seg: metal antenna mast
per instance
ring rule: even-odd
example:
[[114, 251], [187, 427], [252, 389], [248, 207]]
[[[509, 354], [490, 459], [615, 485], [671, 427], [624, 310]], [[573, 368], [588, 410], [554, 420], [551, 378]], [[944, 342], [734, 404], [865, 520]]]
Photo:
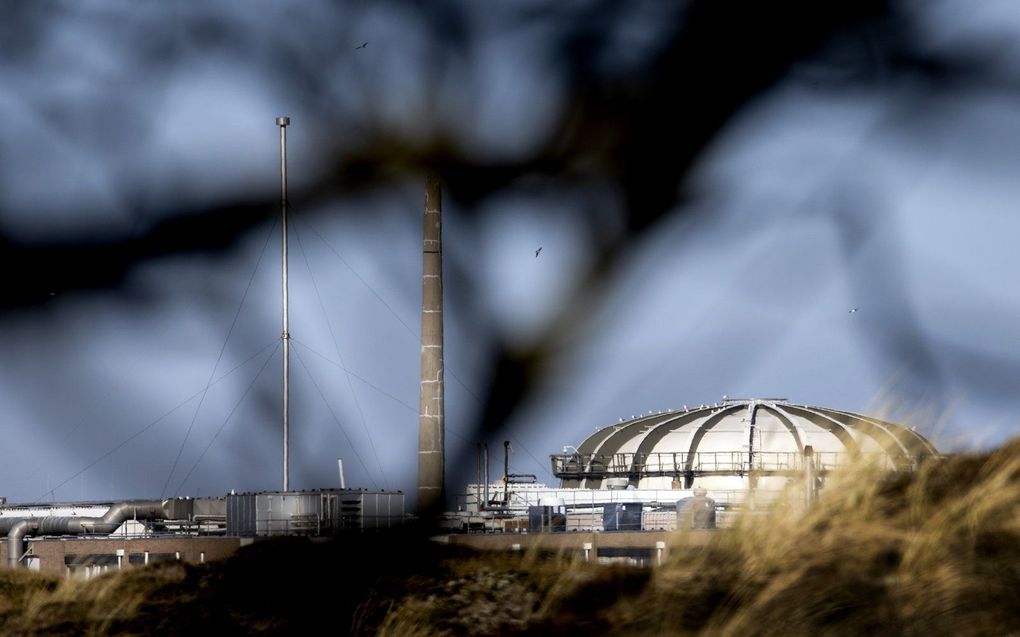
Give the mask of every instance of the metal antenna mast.
[[286, 142], [286, 128], [290, 123], [290, 118], [285, 116], [275, 118], [280, 130], [281, 209], [282, 271], [282, 334], [283, 364], [282, 368], [283, 380], [282, 426], [283, 430], [283, 491], [289, 491], [289, 339], [288, 284], [288, 208], [287, 181]]

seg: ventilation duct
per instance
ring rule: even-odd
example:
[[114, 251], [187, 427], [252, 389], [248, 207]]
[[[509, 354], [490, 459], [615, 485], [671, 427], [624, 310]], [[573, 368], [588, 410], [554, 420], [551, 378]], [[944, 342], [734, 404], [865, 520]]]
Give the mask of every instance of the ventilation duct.
[[172, 519], [168, 512], [172, 509], [175, 513], [178, 506], [175, 500], [155, 501], [128, 501], [113, 505], [102, 517], [64, 517], [50, 516], [23, 518], [0, 518], [0, 533], [6, 532], [8, 541], [8, 566], [16, 569], [24, 556], [24, 540], [27, 536], [98, 535], [108, 535], [114, 532], [127, 520], [141, 520]]

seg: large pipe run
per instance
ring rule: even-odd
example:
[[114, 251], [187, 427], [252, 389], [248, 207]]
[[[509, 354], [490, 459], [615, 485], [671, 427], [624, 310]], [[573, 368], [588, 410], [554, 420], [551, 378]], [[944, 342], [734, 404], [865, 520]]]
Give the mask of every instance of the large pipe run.
[[444, 503], [444, 403], [442, 257], [441, 224], [441, 184], [437, 177], [429, 176], [426, 181], [423, 242], [423, 289], [421, 343], [419, 434], [417, 503], [421, 518], [429, 518], [439, 514]]
[[125, 521], [133, 519], [168, 519], [167, 506], [172, 500], [162, 501], [128, 501], [113, 505], [102, 517], [70, 517], [46, 516], [26, 518], [0, 518], [0, 533], [6, 532], [8, 541], [8, 564], [10, 568], [17, 568], [24, 555], [24, 537], [36, 535], [49, 536], [74, 535], [109, 535], [118, 529]]

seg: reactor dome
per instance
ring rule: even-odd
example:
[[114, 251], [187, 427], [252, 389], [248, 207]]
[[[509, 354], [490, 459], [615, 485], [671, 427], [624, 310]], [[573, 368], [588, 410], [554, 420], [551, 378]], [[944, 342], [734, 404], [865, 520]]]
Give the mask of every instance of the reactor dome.
[[702, 487], [714, 492], [782, 488], [792, 476], [802, 474], [808, 461], [819, 476], [855, 457], [869, 456], [892, 470], [911, 470], [924, 458], [939, 455], [934, 446], [914, 429], [863, 415], [833, 409], [791, 404], [784, 399], [724, 399], [721, 403], [689, 409], [650, 414], [602, 428], [582, 442], [573, 452], [553, 455], [553, 470], [563, 487], [598, 489], [615, 488], [670, 489]]

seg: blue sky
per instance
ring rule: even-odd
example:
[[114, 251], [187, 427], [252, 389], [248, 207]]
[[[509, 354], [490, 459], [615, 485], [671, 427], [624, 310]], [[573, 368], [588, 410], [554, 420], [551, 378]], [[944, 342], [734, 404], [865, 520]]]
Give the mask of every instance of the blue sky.
[[[940, 94], [883, 79], [850, 88], [817, 83], [818, 69], [806, 63], [741, 109], [699, 157], [673, 210], [632, 243], [616, 268], [585, 295], [578, 318], [562, 331], [536, 391], [487, 442], [495, 453], [505, 436], [514, 439], [513, 469], [548, 479], [548, 455], [623, 417], [737, 396], [785, 396], [792, 401], [907, 418], [946, 449], [992, 446], [1014, 435], [1020, 398], [1020, 300], [1015, 293], [1020, 220], [1015, 211], [1020, 92], [978, 83]], [[315, 3], [294, 19], [270, 2], [253, 11], [237, 2], [160, 8], [98, 2], [66, 3], [36, 26], [43, 35], [24, 65], [0, 64], [7, 90], [0, 98], [0, 222], [7, 237], [82, 241], [140, 232], [195, 203], [277, 195], [277, 115], [289, 114], [291, 189], [298, 192], [328, 170], [330, 158], [380, 129], [411, 143], [443, 130], [476, 162], [514, 161], [547, 142], [567, 104], [566, 71], [551, 58], [556, 24], [540, 21], [509, 27], [522, 5], [484, 12], [461, 4], [471, 55], [451, 56], [438, 82], [426, 71], [443, 49], [401, 3], [346, 6], [342, 26], [317, 23]], [[6, 339], [0, 376], [0, 409], [9, 441], [1, 453], [0, 494], [15, 500], [152, 496], [161, 491], [206, 495], [279, 486], [279, 282], [278, 228], [267, 217], [223, 252], [171, 254], [136, 264], [117, 288], [70, 290], [1, 318]], [[344, 457], [348, 484], [414, 490], [417, 422], [421, 183], [405, 176], [298, 209], [291, 242], [294, 486], [335, 486], [337, 457]], [[524, 182], [474, 205], [445, 201], [445, 251], [455, 275], [446, 280], [447, 421], [452, 480], [472, 478], [477, 421], [494, 337], [527, 348], [543, 337], [598, 254], [585, 234], [595, 212], [583, 184], [539, 189]], [[998, 53], [985, 60], [1002, 79], [1017, 79], [1020, 14], [1008, 3], [939, 2], [909, 10], [924, 46], [950, 54], [995, 41]], [[655, 12], [644, 9], [605, 36], [606, 73], [636, 73], [663, 43]], [[323, 78], [304, 91], [266, 79], [277, 47], [315, 60]], [[233, 25], [236, 47], [188, 49], [205, 20]], [[158, 73], [146, 72], [140, 61], [163, 41], [182, 49]], [[111, 37], [113, 14], [131, 28], [126, 37]], [[217, 382], [200, 398], [215, 366]]]

